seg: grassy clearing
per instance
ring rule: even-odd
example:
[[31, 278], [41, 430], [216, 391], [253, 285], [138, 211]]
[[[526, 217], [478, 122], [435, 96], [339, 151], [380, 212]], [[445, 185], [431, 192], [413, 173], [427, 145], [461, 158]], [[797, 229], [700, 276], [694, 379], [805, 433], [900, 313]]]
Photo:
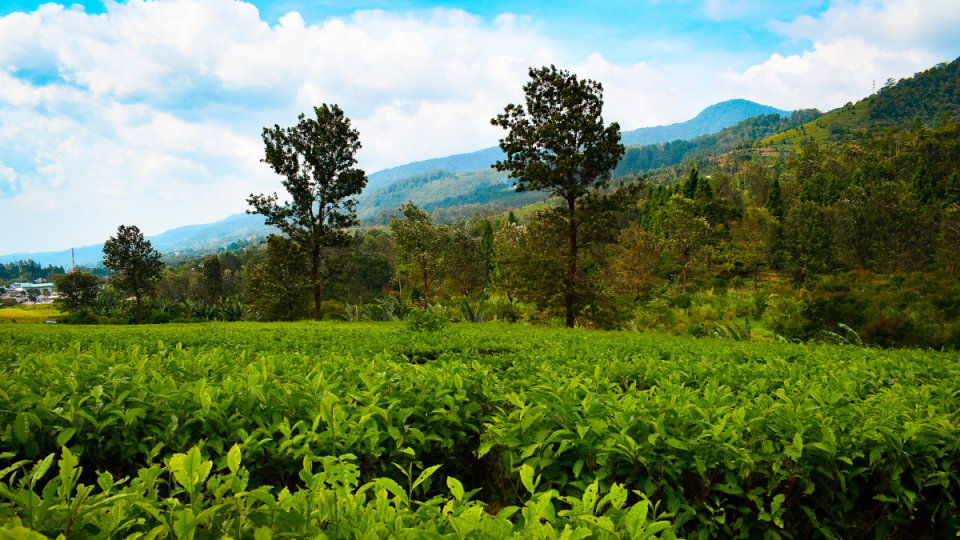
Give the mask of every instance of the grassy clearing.
[[41, 323], [47, 320], [56, 320], [57, 317], [65, 314], [52, 305], [24, 305], [0, 309], [0, 323]]

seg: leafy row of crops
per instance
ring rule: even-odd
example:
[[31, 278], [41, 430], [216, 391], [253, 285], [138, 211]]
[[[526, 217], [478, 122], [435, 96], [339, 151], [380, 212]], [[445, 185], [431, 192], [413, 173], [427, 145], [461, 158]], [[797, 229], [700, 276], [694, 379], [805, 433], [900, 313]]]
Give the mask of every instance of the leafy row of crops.
[[234, 324], [135, 327], [4, 327], [0, 339], [0, 518], [54, 538], [70, 527], [69, 537], [234, 537], [432, 537], [556, 537], [792, 538], [945, 537], [960, 531], [957, 517], [960, 383], [957, 354], [778, 344], [761, 345], [622, 333], [570, 331], [496, 324], [447, 326], [443, 332], [412, 332], [401, 324]]

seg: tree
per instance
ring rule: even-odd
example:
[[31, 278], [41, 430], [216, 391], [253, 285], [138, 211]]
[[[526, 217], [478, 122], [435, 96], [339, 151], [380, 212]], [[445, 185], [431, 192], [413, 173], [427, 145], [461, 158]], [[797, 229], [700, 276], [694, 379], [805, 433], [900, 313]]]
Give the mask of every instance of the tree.
[[447, 247], [443, 256], [449, 285], [455, 295], [467, 297], [477, 286], [482, 286], [486, 279], [486, 265], [481, 250], [479, 242], [460, 227], [453, 227], [450, 233]]
[[947, 180], [946, 186], [945, 201], [948, 204], [960, 204], [960, 171], [954, 171]]
[[521, 237], [525, 234], [525, 227], [510, 221], [507, 221], [501, 224], [494, 237], [494, 268], [492, 279], [494, 287], [505, 294], [512, 304], [520, 291], [520, 281], [515, 262], [519, 258]]
[[488, 271], [492, 270], [495, 255], [494, 252], [494, 233], [492, 225], [489, 219], [485, 219], [481, 227], [480, 249], [486, 264]]
[[836, 205], [837, 211], [836, 231], [837, 243], [841, 255], [849, 265], [855, 266], [858, 270], [862, 270], [869, 258], [874, 234], [874, 217], [869, 198], [862, 183], [851, 183]]
[[312, 300], [311, 295], [312, 283], [311, 276], [306, 272], [309, 265], [309, 253], [295, 241], [278, 235], [271, 235], [268, 239], [267, 252], [260, 261], [253, 260], [248, 266], [248, 274], [245, 283], [246, 294], [251, 297], [260, 316], [267, 320], [281, 320], [290, 321], [309, 317]]
[[137, 323], [142, 324], [142, 297], [154, 290], [163, 267], [160, 253], [153, 248], [149, 240], [145, 240], [139, 229], [135, 226], [128, 227], [120, 225], [116, 237], [109, 238], [103, 245], [104, 266], [112, 272], [111, 281], [114, 288], [132, 294], [136, 299]]
[[99, 286], [98, 278], [89, 272], [72, 272], [71, 273], [58, 275], [54, 280], [55, 289], [61, 296], [54, 302], [62, 311], [74, 311], [86, 309], [95, 305]]
[[692, 166], [685, 181], [682, 186], [682, 192], [685, 198], [693, 200], [697, 198], [697, 192], [700, 187], [700, 177], [698, 172], [696, 166]]
[[333, 277], [340, 269], [334, 264], [324, 264], [321, 258], [325, 248], [343, 246], [349, 242], [349, 235], [343, 230], [357, 223], [354, 197], [362, 191], [367, 181], [364, 171], [353, 167], [357, 162], [354, 155], [361, 147], [357, 130], [351, 128], [350, 121], [337, 105], [330, 106], [314, 107], [317, 120], [307, 119], [303, 113], [298, 118], [299, 122], [295, 127], [281, 128], [277, 125], [272, 129], [264, 128], [262, 136], [265, 144], [265, 161], [278, 174], [284, 177], [282, 184], [292, 198], [292, 202], [278, 204], [279, 196], [251, 195], [247, 202], [255, 208], [251, 213], [264, 215], [266, 224], [275, 226], [310, 254], [311, 276], [314, 298], [314, 318], [319, 321], [322, 316], [322, 296], [323, 282]]
[[784, 205], [780, 182], [778, 178], [774, 178], [769, 188], [767, 200], [765, 206], [773, 217], [782, 222], [784, 218]]
[[933, 187], [929, 171], [922, 157], [919, 159], [912, 178], [912, 186], [913, 192], [920, 204], [924, 205], [930, 202], [933, 196]]
[[447, 241], [446, 227], [433, 225], [429, 215], [411, 202], [400, 207], [404, 219], [394, 217], [391, 222], [391, 229], [394, 234], [396, 251], [400, 258], [406, 262], [406, 266], [401, 271], [407, 282], [424, 294], [424, 305], [430, 302], [443, 277], [444, 265], [443, 254]]
[[664, 246], [675, 256], [682, 269], [682, 280], [683, 292], [687, 292], [688, 266], [693, 256], [699, 248], [709, 237], [710, 227], [706, 220], [698, 215], [693, 201], [679, 194], [672, 196], [669, 201], [659, 212], [657, 222]]
[[616, 243], [610, 246], [610, 259], [605, 272], [607, 280], [615, 291], [622, 294], [631, 294], [635, 300], [639, 299], [641, 293], [656, 283], [655, 273], [660, 257], [660, 252], [653, 235], [643, 230], [639, 223], [634, 222], [628, 227], [622, 230]]
[[[513, 288], [517, 297], [525, 302], [533, 304], [542, 312], [557, 310], [562, 313], [566, 312], [566, 285], [568, 277], [566, 249], [567, 241], [566, 230], [562, 225], [563, 217], [556, 212], [538, 211], [532, 215], [528, 223], [523, 226], [510, 225], [503, 227], [499, 234], [497, 269], [500, 274], [499, 286]], [[575, 292], [581, 299], [589, 300], [591, 296], [590, 283], [585, 279], [579, 279], [575, 284], [577, 288]], [[583, 254], [579, 254], [577, 272], [582, 273], [584, 264]]]
[[221, 297], [223, 293], [224, 283], [224, 272], [219, 258], [215, 255], [205, 255], [202, 261], [201, 281], [206, 297], [212, 302], [217, 302]]
[[933, 213], [931, 208], [922, 206], [907, 184], [899, 182], [888, 182], [876, 186], [870, 199], [870, 213], [874, 222], [872, 251], [874, 268], [884, 273], [918, 271], [928, 262], [933, 242]]
[[801, 283], [810, 276], [829, 273], [835, 266], [833, 246], [833, 226], [834, 221], [831, 209], [822, 207], [811, 201], [805, 201], [798, 204], [791, 209], [784, 222], [783, 227], [788, 260], [787, 264], [794, 276], [795, 280]]
[[568, 247], [566, 257], [566, 276], [563, 286], [566, 327], [574, 327], [578, 304], [577, 287], [580, 249], [585, 244], [579, 236], [581, 227], [593, 227], [614, 209], [624, 207], [630, 199], [636, 199], [642, 186], [640, 182], [618, 187], [611, 195], [602, 191], [609, 187], [612, 171], [625, 151], [620, 142], [620, 129], [617, 122], [605, 127], [601, 114], [603, 105], [602, 84], [588, 79], [580, 80], [570, 72], [551, 66], [529, 71], [530, 81], [524, 87], [526, 106], [511, 104], [490, 123], [509, 131], [499, 145], [506, 155], [505, 161], [499, 161], [493, 166], [500, 171], [509, 171], [518, 191], [543, 191], [561, 199], [565, 203], [554, 211], [562, 220]]
[[758, 274], [759, 266], [767, 260], [769, 252], [775, 237], [777, 222], [765, 207], [752, 206], [747, 209], [742, 220], [735, 226], [733, 232], [737, 249], [744, 262], [753, 269], [753, 287], [756, 292], [758, 286]]
[[952, 276], [956, 276], [960, 271], [960, 206], [954, 204], [944, 210], [941, 223], [940, 244], [940, 256], [941, 262], [945, 268], [949, 271]]

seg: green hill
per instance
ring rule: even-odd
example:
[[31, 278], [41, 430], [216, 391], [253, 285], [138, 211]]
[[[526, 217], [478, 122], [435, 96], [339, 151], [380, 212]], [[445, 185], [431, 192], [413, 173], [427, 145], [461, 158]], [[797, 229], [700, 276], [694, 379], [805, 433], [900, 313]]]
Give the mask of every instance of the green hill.
[[842, 140], [846, 137], [858, 136], [867, 130], [919, 122], [928, 126], [936, 124], [946, 115], [960, 116], [960, 58], [948, 64], [942, 63], [914, 76], [886, 86], [876, 93], [855, 104], [850, 103], [815, 120], [778, 134], [764, 138], [756, 145], [770, 149], [765, 155], [776, 157], [782, 154], [797, 150], [803, 143], [812, 140], [822, 143]]
[[662, 144], [636, 147], [628, 147], [624, 156], [615, 169], [614, 176], [622, 176], [678, 164], [705, 154], [722, 154], [743, 146], [752, 142], [806, 123], [820, 116], [820, 112], [815, 109], [794, 111], [790, 116], [781, 116], [777, 114], [762, 115], [747, 119], [734, 126], [726, 128], [715, 134], [703, 136], [688, 141], [680, 140]]
[[413, 202], [426, 211], [469, 205], [490, 205], [497, 208], [505, 208], [522, 206], [544, 198], [543, 194], [526, 192], [518, 193], [513, 190], [512, 183], [506, 182], [507, 174], [489, 169], [484, 170], [458, 173], [441, 170], [436, 170], [399, 180], [361, 197], [357, 208], [358, 218], [369, 224], [381, 224], [389, 222], [389, 217], [399, 206], [408, 202]]
[[424, 174], [431, 171], [440, 170], [456, 173], [488, 169], [493, 163], [504, 158], [503, 152], [497, 147], [491, 147], [475, 152], [425, 160], [383, 170], [367, 175], [368, 181], [364, 194], [370, 194], [380, 188], [402, 179]]

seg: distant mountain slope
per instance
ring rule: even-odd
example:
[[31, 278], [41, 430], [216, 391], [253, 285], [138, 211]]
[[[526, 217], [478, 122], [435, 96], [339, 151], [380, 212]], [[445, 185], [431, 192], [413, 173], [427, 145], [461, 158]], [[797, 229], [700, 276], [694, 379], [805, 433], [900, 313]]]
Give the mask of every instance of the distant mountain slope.
[[521, 206], [530, 202], [543, 198], [543, 194], [518, 193], [513, 190], [511, 183], [505, 182], [507, 174], [487, 169], [476, 171], [456, 173], [448, 171], [436, 170], [396, 181], [375, 191], [361, 199], [357, 209], [360, 219], [369, 222], [384, 210], [391, 211], [406, 203], [411, 201], [428, 212], [438, 208], [445, 208], [470, 204], [486, 204], [498, 202], [508, 206]]
[[[164, 254], [181, 250], [221, 246], [253, 236], [264, 236], [276, 232], [276, 228], [265, 226], [263, 216], [242, 213], [232, 215], [215, 223], [185, 226], [169, 230], [154, 236], [146, 237], [155, 249]], [[17, 253], [0, 256], [0, 262], [4, 263], [31, 259], [42, 265], [61, 265], [68, 268], [71, 263], [71, 250], [37, 253]], [[103, 243], [74, 249], [77, 265], [93, 266], [101, 262]]]
[[[648, 127], [622, 132], [621, 142], [626, 145], [643, 145], [660, 143], [682, 139], [692, 139], [703, 135], [712, 134], [754, 116], [768, 114], [779, 114], [787, 117], [792, 113], [743, 99], [735, 99], [709, 106], [689, 121], [665, 126]], [[490, 147], [476, 152], [420, 161], [384, 170], [368, 175], [368, 183], [361, 200], [381, 188], [398, 180], [415, 176], [435, 170], [440, 170], [456, 173], [489, 169], [494, 163], [505, 158], [499, 147]]]
[[454, 173], [489, 169], [495, 162], [504, 158], [503, 152], [497, 147], [491, 147], [476, 152], [426, 160], [412, 163], [384, 170], [368, 175], [368, 183], [363, 195], [371, 194], [378, 189], [397, 180], [411, 177], [435, 170], [442, 170]]
[[621, 132], [621, 142], [626, 145], [645, 145], [661, 143], [679, 140], [688, 140], [702, 136], [716, 133], [723, 129], [737, 124], [749, 118], [761, 115], [777, 114], [789, 117], [792, 111], [785, 111], [743, 99], [735, 99], [712, 105], [703, 110], [694, 118], [685, 122], [662, 126], [643, 128]]
[[757, 116], [743, 121], [734, 126], [726, 128], [715, 134], [702, 136], [689, 141], [679, 140], [658, 145], [635, 146], [629, 147], [614, 171], [614, 176], [633, 174], [680, 163], [707, 153], [722, 154], [745, 144], [752, 144], [755, 140], [770, 136], [819, 118], [822, 114], [815, 109], [794, 111], [788, 117], [775, 114]]
[[943, 63], [909, 78], [902, 79], [894, 85], [885, 87], [856, 104], [849, 104], [829, 112], [815, 121], [803, 124], [792, 129], [763, 139], [759, 144], [771, 149], [768, 155], [775, 156], [797, 150], [801, 145], [810, 140], [820, 143], [839, 140], [855, 132], [862, 132], [872, 128], [880, 128], [921, 122], [929, 126], [936, 124], [945, 115], [960, 116], [960, 58], [948, 64]]

